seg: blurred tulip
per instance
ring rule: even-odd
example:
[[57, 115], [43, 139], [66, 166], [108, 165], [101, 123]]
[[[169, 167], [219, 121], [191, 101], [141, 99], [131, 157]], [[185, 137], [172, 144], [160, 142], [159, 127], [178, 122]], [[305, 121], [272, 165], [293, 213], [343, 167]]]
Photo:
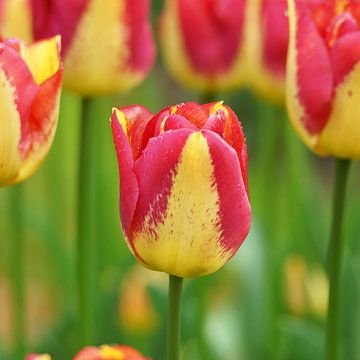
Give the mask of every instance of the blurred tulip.
[[205, 0], [166, 0], [165, 7], [160, 20], [160, 37], [165, 64], [176, 80], [185, 85], [204, 92], [210, 92], [233, 89], [244, 84], [247, 73], [246, 63], [244, 54], [245, 42], [245, 0], [227, 0], [223, 1]]
[[33, 4], [34, 26], [34, 33], [36, 40], [56, 34], [62, 35], [62, 53], [64, 60], [64, 85], [68, 88], [85, 96], [90, 96], [113, 92], [126, 91], [138, 84], [148, 73], [155, 59], [155, 51], [149, 19], [150, 0], [52, 0], [32, 0]]
[[47, 354], [41, 354], [43, 355], [35, 354], [30, 354], [26, 356], [26, 360], [51, 360], [51, 357]]
[[120, 175], [120, 210], [123, 229], [130, 249], [143, 265], [151, 269], [161, 271], [180, 277], [190, 277], [209, 274], [219, 269], [233, 256], [247, 235], [250, 227], [251, 213], [247, 188], [247, 154], [244, 136], [237, 118], [233, 111], [221, 102], [201, 105], [194, 103], [187, 103], [166, 108], [154, 116], [149, 110], [140, 106], [131, 106], [118, 109], [114, 109], [111, 123], [118, 159]]
[[30, 0], [0, 0], [0, 35], [4, 37], [15, 37], [28, 42], [32, 42], [32, 14], [31, 9]]
[[247, 45], [249, 48], [248, 52], [250, 79], [249, 79], [251, 87], [260, 95], [276, 103], [283, 103], [285, 98], [285, 81], [286, 63], [289, 35], [288, 17], [286, 16], [287, 8], [287, 0], [247, 0], [247, 13], [249, 20], [247, 23], [248, 28], [246, 33], [248, 38]]
[[289, 115], [294, 127], [307, 146], [321, 156], [331, 155], [336, 157], [360, 159], [360, 123], [359, 114], [360, 92], [360, 2], [353, 0], [334, 0], [330, 1], [320, 0], [309, 0], [305, 1], [289, 0], [290, 38], [287, 77], [287, 99]]
[[297, 255], [290, 255], [286, 260], [284, 268], [284, 287], [288, 309], [292, 314], [299, 316], [304, 316], [308, 312], [320, 318], [324, 318], [327, 312], [328, 304], [329, 284], [328, 279], [323, 269], [319, 267], [309, 267], [304, 257]]
[[136, 350], [128, 346], [121, 345], [117, 345], [111, 346], [104, 345], [99, 347], [87, 347], [82, 350], [75, 356], [74, 360], [148, 360]]
[[55, 37], [49, 40], [40, 41], [28, 46], [18, 40], [12, 39], [0, 41], [0, 105], [1, 109], [0, 116], [0, 187], [25, 180], [37, 169], [47, 154], [52, 143], [57, 125], [60, 100], [62, 67], [59, 55], [60, 47], [60, 37]]
[[128, 271], [124, 278], [120, 292], [119, 304], [118, 307], [118, 313], [122, 328], [130, 332], [139, 333], [144, 333], [152, 331], [156, 327], [158, 319], [158, 315], [150, 296], [147, 283], [150, 281], [149, 271], [137, 265], [137, 266]]

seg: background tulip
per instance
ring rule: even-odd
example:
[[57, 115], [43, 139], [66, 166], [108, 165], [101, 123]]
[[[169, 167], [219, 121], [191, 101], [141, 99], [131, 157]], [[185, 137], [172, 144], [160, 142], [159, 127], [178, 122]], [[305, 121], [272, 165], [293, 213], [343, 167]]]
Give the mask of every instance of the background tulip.
[[0, 35], [7, 37], [15, 37], [28, 42], [32, 41], [32, 17], [30, 0], [0, 0]]
[[58, 119], [59, 102], [61, 87], [61, 79], [62, 69], [59, 56], [60, 48], [60, 38], [56, 37], [49, 40], [38, 42], [28, 46], [14, 39], [5, 40], [0, 42], [0, 104], [1, 108], [0, 117], [0, 185], [7, 185], [25, 180], [37, 169], [48, 152], [54, 137]]
[[109, 346], [105, 345], [100, 347], [87, 347], [82, 350], [75, 356], [74, 360], [106, 360], [110, 359], [117, 360], [145, 360], [147, 359], [136, 350], [128, 346], [121, 345]]
[[155, 50], [149, 20], [149, 10], [150, 0], [80, 0], [76, 1], [68, 0], [54, 0], [50, 2], [46, 0], [33, 0], [34, 34], [36, 39], [42, 38], [61, 33], [62, 39], [62, 53], [64, 60], [64, 85], [68, 88], [85, 96], [90, 96], [113, 92], [126, 91], [138, 84], [150, 70], [155, 58]]
[[236, 88], [244, 83], [247, 70], [245, 66], [244, 48], [245, 26], [245, 0], [236, 0], [216, 1], [200, 0], [196, 1], [188, 0], [167, 0], [160, 22], [160, 37], [165, 64], [173, 76], [182, 84], [204, 92], [211, 92]]
[[51, 360], [51, 357], [49, 355], [45, 354], [40, 355], [38, 354], [30, 354], [26, 356], [26, 360]]
[[174, 106], [161, 111], [155, 116], [148, 110], [140, 106], [131, 106], [114, 110], [111, 123], [118, 158], [120, 174], [120, 207], [122, 224], [130, 249], [139, 260], [147, 267], [181, 277], [190, 277], [208, 274], [217, 270], [233, 256], [247, 235], [250, 225], [251, 213], [247, 189], [247, 154], [244, 136], [236, 116], [229, 107], [219, 102], [200, 106], [194, 102]]
[[289, 0], [290, 38], [287, 78], [288, 95], [287, 100], [290, 119], [294, 127], [307, 146], [320, 155], [332, 155], [338, 157], [360, 159], [360, 137], [359, 114], [360, 92], [360, 3], [354, 0], [346, 1], [301, 1]]
[[249, 66], [247, 70], [251, 72], [250, 79], [250, 84], [255, 91], [261, 96], [278, 103], [284, 102], [285, 92], [285, 73], [289, 34], [288, 17], [286, 16], [287, 10], [287, 0], [248, 0], [246, 13], [249, 19], [246, 23], [248, 28], [246, 33], [247, 35], [248, 56]]

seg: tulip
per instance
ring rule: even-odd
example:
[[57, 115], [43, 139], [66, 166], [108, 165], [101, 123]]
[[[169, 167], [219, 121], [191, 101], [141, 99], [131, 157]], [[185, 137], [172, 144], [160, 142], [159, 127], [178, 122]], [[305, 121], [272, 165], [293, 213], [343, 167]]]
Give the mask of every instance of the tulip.
[[290, 119], [296, 131], [308, 147], [317, 154], [323, 156], [331, 155], [339, 158], [360, 159], [360, 137], [359, 114], [360, 92], [360, 2], [353, 0], [346, 1], [338, 0], [329, 1], [319, 0], [298, 1], [289, 0], [290, 38], [287, 77], [287, 102]]
[[40, 354], [42, 355], [36, 354], [30, 354], [26, 356], [26, 360], [51, 360], [51, 357], [47, 354]]
[[139, 83], [149, 71], [154, 61], [155, 51], [149, 19], [149, 10], [150, 0], [54, 0], [50, 2], [46, 0], [33, 0], [34, 34], [36, 39], [58, 34], [62, 35], [62, 53], [64, 60], [64, 86], [84, 96], [93, 96], [112, 92], [127, 91]]
[[247, 13], [249, 20], [247, 23], [248, 28], [247, 33], [248, 58], [249, 60], [249, 78], [250, 85], [256, 93], [276, 103], [283, 103], [285, 98], [285, 81], [286, 63], [289, 35], [288, 19], [286, 15], [287, 9], [287, 0], [247, 0]]
[[31, 9], [30, 0], [0, 0], [0, 34], [5, 37], [15, 37], [23, 40], [29, 42], [32, 40], [32, 14]]
[[52, 143], [57, 125], [61, 87], [62, 66], [59, 55], [60, 49], [60, 37], [55, 37], [49, 40], [40, 41], [28, 46], [18, 40], [12, 39], [0, 41], [0, 148], [0, 186], [21, 182], [30, 176], [41, 164], [48, 152]]
[[251, 212], [247, 187], [247, 154], [244, 136], [237, 118], [231, 109], [220, 102], [201, 105], [194, 103], [179, 104], [165, 109], [154, 116], [149, 110], [140, 106], [132, 106], [114, 109], [111, 122], [114, 140], [118, 158], [120, 177], [120, 208], [122, 225], [130, 250], [145, 267], [179, 277], [193, 277], [212, 273], [224, 265], [235, 253], [244, 240], [250, 228]]
[[136, 350], [128, 346], [121, 345], [109, 346], [105, 345], [98, 347], [87, 347], [82, 350], [75, 356], [74, 360], [145, 360], [147, 359]]
[[165, 8], [160, 20], [160, 37], [165, 64], [173, 77], [182, 84], [203, 92], [214, 92], [236, 88], [244, 84], [247, 75], [246, 58], [244, 54], [245, 42], [245, 0], [210, 1], [206, 0], [166, 0]]

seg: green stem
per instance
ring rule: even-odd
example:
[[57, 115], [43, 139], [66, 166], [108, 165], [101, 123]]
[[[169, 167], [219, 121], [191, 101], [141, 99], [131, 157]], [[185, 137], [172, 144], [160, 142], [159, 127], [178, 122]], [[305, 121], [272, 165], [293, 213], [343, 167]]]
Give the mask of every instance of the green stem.
[[95, 254], [94, 233], [92, 230], [93, 219], [92, 212], [93, 197], [92, 184], [92, 143], [91, 139], [92, 135], [93, 122], [90, 118], [90, 108], [91, 100], [84, 98], [82, 101], [82, 112], [80, 128], [80, 144], [78, 184], [78, 233], [77, 250], [78, 272], [78, 286], [80, 325], [80, 346], [90, 345], [93, 340], [94, 329], [95, 325], [94, 314], [94, 296], [95, 292], [94, 287], [94, 264]]
[[200, 95], [199, 98], [200, 105], [215, 102], [216, 100], [216, 98], [217, 96], [215, 92], [205, 92]]
[[334, 187], [333, 210], [332, 226], [331, 231], [328, 253], [328, 267], [330, 283], [329, 305], [328, 312], [326, 332], [326, 360], [335, 360], [339, 359], [340, 350], [339, 345], [340, 321], [341, 278], [341, 268], [344, 244], [342, 240], [342, 228], [345, 200], [347, 180], [349, 171], [350, 160], [336, 159], [335, 182]]
[[24, 267], [25, 257], [23, 225], [23, 214], [22, 210], [23, 202], [23, 185], [16, 185], [11, 188], [10, 206], [12, 233], [12, 238], [10, 242], [11, 250], [10, 259], [11, 257], [10, 268], [13, 304], [14, 304], [12, 316], [13, 316], [13, 338], [14, 344], [13, 359], [23, 359], [25, 355], [26, 330], [25, 327], [25, 294]]
[[167, 360], [179, 360], [180, 356], [180, 338], [181, 301], [181, 295], [183, 282], [183, 278], [171, 275], [169, 277], [169, 297], [168, 320], [168, 340], [167, 338], [168, 355]]

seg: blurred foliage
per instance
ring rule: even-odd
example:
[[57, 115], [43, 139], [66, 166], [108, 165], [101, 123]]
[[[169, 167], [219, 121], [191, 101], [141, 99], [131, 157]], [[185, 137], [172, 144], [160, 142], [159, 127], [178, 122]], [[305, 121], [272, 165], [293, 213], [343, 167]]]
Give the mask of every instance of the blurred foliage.
[[[276, 108], [245, 90], [228, 94], [217, 94], [213, 99], [221, 99], [234, 108], [242, 122], [247, 139], [249, 154], [249, 182], [253, 212], [253, 223], [250, 235], [232, 261], [214, 275], [185, 281], [183, 300], [183, 358], [190, 360], [240, 359], [319, 360], [322, 356], [327, 291], [326, 262], [326, 247], [329, 230], [333, 163], [328, 159], [319, 159], [312, 155], [297, 138], [289, 124], [284, 109]], [[163, 359], [165, 354], [167, 291], [167, 276], [139, 269], [124, 241], [121, 233], [118, 210], [118, 171], [108, 118], [112, 107], [136, 103], [142, 104], [155, 112], [170, 104], [199, 99], [198, 95], [180, 88], [168, 77], [159, 61], [149, 78], [131, 94], [93, 100], [91, 121], [95, 122], [93, 158], [92, 166], [95, 174], [93, 204], [96, 216], [92, 224], [96, 245], [96, 340], [94, 345], [105, 343], [127, 343], [155, 359]], [[29, 336], [28, 351], [50, 352], [55, 360], [69, 360], [76, 352], [76, 311], [75, 266], [76, 184], [80, 98], [63, 91], [60, 122], [54, 145], [44, 165], [24, 186], [23, 212], [26, 238], [27, 329]], [[352, 168], [346, 216], [346, 256], [343, 287], [343, 325], [342, 332], [344, 360], [360, 359], [360, 303], [360, 243], [357, 238], [360, 231], [359, 169], [355, 163]], [[8, 277], [11, 241], [10, 222], [16, 221], [9, 212], [10, 188], [3, 188], [0, 195], [0, 359], [9, 359], [10, 339], [11, 302]], [[158, 1], [154, 8], [154, 20], [162, 3]]]

